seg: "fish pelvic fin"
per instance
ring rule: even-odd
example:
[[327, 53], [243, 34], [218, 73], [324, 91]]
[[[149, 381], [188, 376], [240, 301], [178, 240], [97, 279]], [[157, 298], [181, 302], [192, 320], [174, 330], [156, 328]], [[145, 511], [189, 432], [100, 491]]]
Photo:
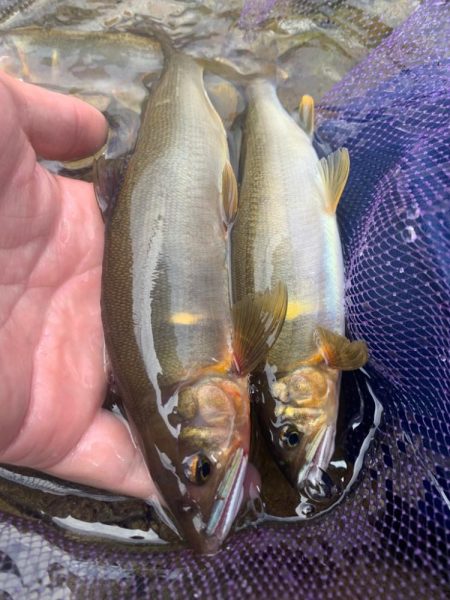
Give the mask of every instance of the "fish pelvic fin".
[[231, 165], [229, 161], [227, 161], [223, 169], [222, 176], [222, 205], [224, 224], [226, 229], [230, 227], [236, 217], [238, 206], [238, 191], [236, 178]]
[[352, 341], [325, 328], [319, 327], [314, 330], [314, 341], [327, 366], [331, 368], [346, 371], [354, 370], [363, 366], [368, 361], [368, 351], [366, 343], [362, 340]]
[[237, 370], [240, 375], [248, 374], [264, 361], [268, 352], [276, 341], [284, 323], [287, 309], [288, 299], [287, 286], [280, 282], [271, 290], [248, 295], [234, 305], [232, 310], [233, 324], [233, 351]]
[[308, 136], [312, 139], [314, 132], [314, 99], [308, 95], [304, 95], [301, 99], [299, 106], [299, 123], [302, 128]]
[[340, 199], [346, 184], [348, 178], [350, 166], [350, 160], [347, 148], [340, 148], [326, 157], [322, 158], [318, 163], [318, 171], [326, 190], [325, 205], [326, 211], [331, 214], [335, 213]]

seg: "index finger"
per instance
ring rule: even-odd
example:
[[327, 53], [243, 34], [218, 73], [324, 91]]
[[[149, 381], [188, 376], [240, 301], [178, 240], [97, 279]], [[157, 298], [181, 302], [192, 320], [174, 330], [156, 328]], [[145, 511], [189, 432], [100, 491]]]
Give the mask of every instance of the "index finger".
[[58, 160], [76, 159], [93, 154], [102, 146], [106, 139], [107, 131], [107, 123], [103, 115], [96, 109], [80, 99], [48, 90], [32, 84], [22, 82], [0, 71], [0, 82], [6, 86], [13, 99], [18, 115], [20, 125], [27, 136], [37, 155], [43, 158]]

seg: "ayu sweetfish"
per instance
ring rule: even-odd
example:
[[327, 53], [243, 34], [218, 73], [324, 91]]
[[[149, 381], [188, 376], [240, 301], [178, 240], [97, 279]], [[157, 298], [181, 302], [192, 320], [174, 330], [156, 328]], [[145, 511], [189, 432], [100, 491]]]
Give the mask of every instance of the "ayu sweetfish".
[[[229, 161], [226, 132], [205, 91], [202, 67], [190, 58], [172, 50], [166, 53], [164, 73], [150, 94], [134, 151], [121, 177], [118, 196], [107, 217], [102, 286], [102, 316], [108, 353], [123, 405], [169, 516], [181, 536], [200, 552], [214, 552], [226, 536], [241, 504], [249, 450], [249, 401], [246, 374], [264, 355], [282, 325], [287, 305], [286, 287], [280, 284], [271, 291], [246, 298], [232, 308], [230, 300], [227, 245], [227, 230], [234, 218], [237, 204], [236, 182]], [[101, 162], [97, 169], [97, 187], [106, 180]]]
[[367, 351], [364, 342], [351, 342], [344, 337], [344, 277], [342, 253], [335, 211], [349, 173], [349, 158], [347, 150], [342, 148], [320, 161], [312, 145], [314, 107], [312, 98], [305, 95], [300, 105], [300, 127], [281, 105], [273, 85], [267, 80], [256, 80], [247, 87], [248, 103], [241, 160], [242, 176], [239, 210], [231, 235], [232, 288], [234, 301], [269, 287], [278, 279], [287, 283], [289, 297], [286, 319], [279, 337], [269, 353], [266, 367], [260, 366], [252, 377], [256, 408], [261, 426], [273, 456], [293, 486], [300, 489], [307, 483], [315, 485], [320, 482], [321, 472], [327, 468], [334, 450], [341, 370], [357, 369], [367, 361]]

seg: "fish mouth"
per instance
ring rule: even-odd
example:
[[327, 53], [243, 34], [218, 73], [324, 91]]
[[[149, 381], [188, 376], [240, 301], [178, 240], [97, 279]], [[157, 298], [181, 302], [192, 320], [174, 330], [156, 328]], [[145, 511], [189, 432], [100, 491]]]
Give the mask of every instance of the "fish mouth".
[[227, 467], [227, 472], [217, 491], [217, 493], [205, 531], [207, 537], [216, 540], [218, 547], [227, 535], [233, 523], [242, 501], [244, 492], [244, 480], [248, 461], [248, 457], [240, 447], [235, 453], [231, 461]]
[[304, 488], [305, 484], [316, 485], [320, 483], [322, 477], [322, 473], [327, 469], [334, 451], [335, 439], [335, 427], [330, 425], [319, 435], [317, 435], [307, 453], [303, 467], [299, 470], [296, 482], [297, 488], [300, 492]]

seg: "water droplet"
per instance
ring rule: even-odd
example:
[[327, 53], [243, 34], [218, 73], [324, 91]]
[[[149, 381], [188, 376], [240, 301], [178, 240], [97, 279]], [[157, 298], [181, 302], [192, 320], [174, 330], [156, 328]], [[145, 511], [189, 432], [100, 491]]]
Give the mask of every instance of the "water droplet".
[[307, 502], [302, 502], [299, 506], [301, 516], [307, 517], [311, 516], [315, 511], [314, 507], [311, 503]]
[[303, 490], [307, 497], [313, 501], [320, 501], [331, 497], [331, 488], [327, 481], [322, 480], [308, 480], [304, 483]]
[[421, 216], [421, 210], [417, 205], [408, 208], [406, 214], [407, 218], [410, 219], [414, 220]]
[[399, 273], [402, 273], [400, 274], [404, 273], [405, 270], [404, 267], [400, 267], [399, 269]]
[[404, 240], [408, 243], [413, 243], [415, 242], [417, 238], [417, 234], [413, 226], [407, 226], [404, 230], [402, 234]]

